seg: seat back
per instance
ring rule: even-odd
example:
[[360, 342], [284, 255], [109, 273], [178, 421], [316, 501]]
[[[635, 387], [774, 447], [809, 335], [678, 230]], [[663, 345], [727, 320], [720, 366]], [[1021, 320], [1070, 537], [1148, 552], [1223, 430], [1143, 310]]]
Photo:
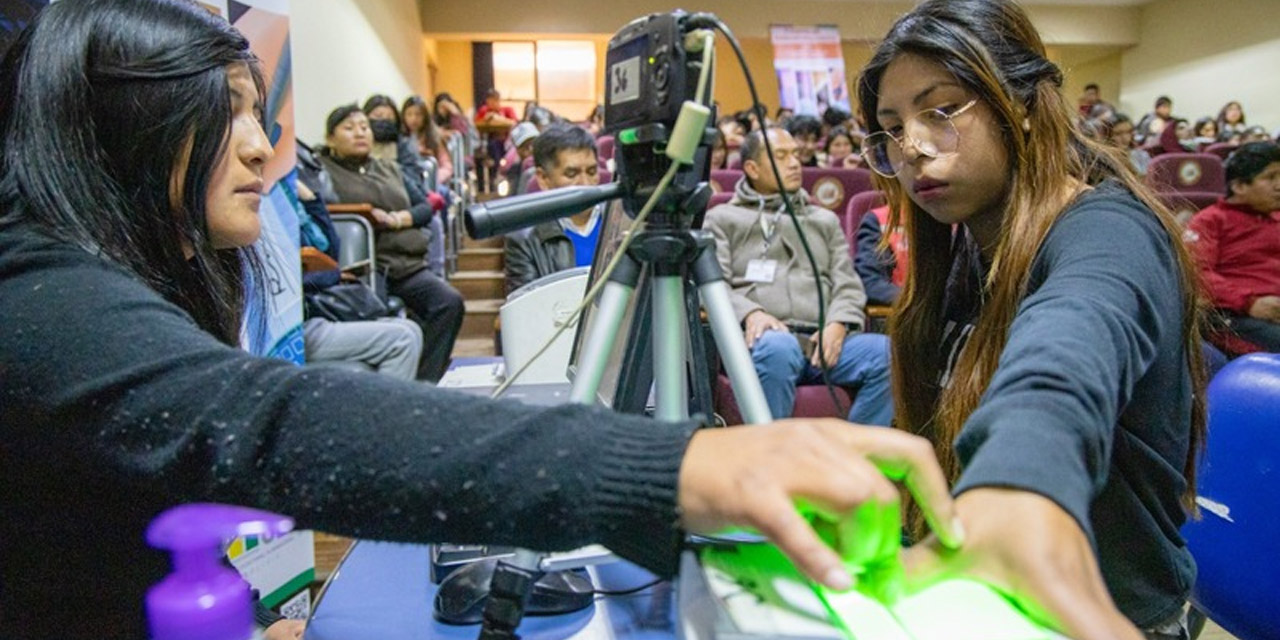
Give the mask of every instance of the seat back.
[[596, 139], [596, 144], [598, 159], [602, 162], [606, 162], [614, 158], [615, 150], [615, 138], [610, 135], [602, 135]]
[[1225, 172], [1222, 159], [1215, 155], [1206, 153], [1164, 153], [1152, 159], [1148, 168], [1147, 181], [1157, 192], [1203, 192], [1225, 194]]
[[1198, 496], [1202, 518], [1187, 523], [1182, 531], [1199, 568], [1191, 599], [1197, 607], [1228, 632], [1240, 638], [1276, 638], [1280, 623], [1280, 607], [1276, 607], [1276, 594], [1280, 592], [1280, 462], [1280, 368], [1280, 354], [1256, 354], [1239, 358], [1220, 370], [1208, 388], [1209, 438], [1198, 474]]
[[364, 217], [354, 214], [330, 214], [339, 242], [339, 250], [338, 261], [339, 267], [343, 268], [366, 261], [368, 266], [364, 271], [361, 280], [369, 286], [374, 288], [374, 276], [376, 269], [375, 236], [373, 227]]
[[838, 168], [806, 167], [802, 171], [802, 185], [818, 205], [837, 213], [844, 212], [850, 198], [859, 193], [871, 190], [871, 173], [868, 169], [856, 168], [852, 169]]
[[1219, 193], [1205, 192], [1193, 192], [1161, 191], [1156, 194], [1171, 211], [1180, 223], [1185, 226], [1195, 213], [1215, 203], [1223, 196]]
[[717, 169], [710, 172], [710, 180], [716, 184], [718, 192], [733, 192], [737, 183], [743, 176], [743, 171], [736, 169]]
[[886, 197], [884, 192], [877, 190], [860, 192], [850, 198], [846, 207], [842, 220], [842, 228], [849, 243], [851, 253], [856, 251], [856, 245], [854, 237], [864, 215], [869, 211], [886, 204]]
[[1220, 142], [1211, 144], [1204, 148], [1202, 152], [1214, 155], [1225, 161], [1228, 156], [1236, 149], [1236, 145], [1224, 142]]
[[734, 195], [732, 191], [723, 191], [721, 192], [713, 193], [710, 198], [707, 207], [708, 210], [720, 205], [728, 202], [732, 199]]

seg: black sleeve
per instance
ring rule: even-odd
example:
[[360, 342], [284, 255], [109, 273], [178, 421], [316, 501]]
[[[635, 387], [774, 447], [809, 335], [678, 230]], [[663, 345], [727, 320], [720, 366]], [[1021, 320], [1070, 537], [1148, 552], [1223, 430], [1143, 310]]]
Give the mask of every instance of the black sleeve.
[[1118, 417], [1138, 381], [1154, 361], [1163, 335], [1181, 330], [1180, 289], [1171, 243], [1151, 212], [1139, 213], [1104, 202], [1067, 213], [1055, 224], [1037, 258], [1033, 280], [1040, 280], [1020, 305], [991, 383], [957, 439], [956, 450], [965, 466], [955, 492], [986, 486], [1017, 488], [1048, 497], [1073, 516], [1088, 535], [1093, 536], [1088, 509], [1106, 481], [1110, 465], [1113, 436]]
[[[300, 526], [351, 536], [396, 541], [473, 541], [558, 551], [596, 542], [663, 575], [675, 571], [680, 538], [676, 500], [679, 465], [695, 424], [667, 423], [580, 405], [540, 408], [456, 393], [381, 376], [324, 368], [301, 368], [284, 361], [255, 357], [220, 343], [194, 325], [189, 316], [134, 279], [81, 249], [45, 240], [14, 249], [12, 238], [0, 233], [0, 325], [8, 333], [0, 343], [0, 438], [11, 455], [58, 455], [64, 464], [83, 466], [122, 486], [143, 479], [178, 502], [214, 501], [249, 505], [295, 516]], [[91, 518], [86, 514], [63, 514], [68, 518]]]
[[867, 293], [868, 302], [885, 305], [895, 302], [900, 292], [900, 288], [892, 282], [892, 272], [896, 265], [892, 251], [881, 251], [878, 245], [882, 236], [878, 218], [869, 212], [863, 216], [856, 233], [855, 270], [862, 280]]

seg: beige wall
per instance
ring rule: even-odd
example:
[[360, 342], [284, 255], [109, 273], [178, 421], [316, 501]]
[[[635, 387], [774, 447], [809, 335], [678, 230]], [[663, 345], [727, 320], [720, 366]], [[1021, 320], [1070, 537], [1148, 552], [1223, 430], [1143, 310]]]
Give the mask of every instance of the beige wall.
[[324, 119], [333, 108], [343, 103], [363, 100], [373, 93], [386, 93], [400, 101], [412, 93], [429, 94], [425, 47], [416, 0], [303, 0], [291, 2], [291, 34], [295, 113], [299, 138], [311, 143], [322, 141], [324, 133]]
[[[668, 0], [630, 0], [626, 2], [604, 2], [597, 0], [538, 0], [516, 7], [510, 0], [420, 0], [423, 32], [430, 34], [535, 33], [578, 33], [611, 34], [636, 17], [656, 12], [667, 12], [682, 5]], [[703, 0], [695, 5], [685, 4], [683, 8], [716, 13], [739, 38], [767, 37], [770, 24], [832, 24], [839, 28], [843, 37], [850, 40], [870, 40], [880, 38], [895, 18], [914, 6], [915, 2], [838, 2], [827, 0]], [[1134, 44], [1138, 32], [1138, 11], [1135, 7], [1063, 6], [1029, 6], [1033, 19], [1048, 42], [1083, 44]]]
[[1120, 106], [1136, 118], [1151, 110], [1156, 96], [1168, 95], [1174, 100], [1174, 114], [1189, 119], [1216, 114], [1223, 104], [1234, 99], [1243, 103], [1248, 123], [1265, 125], [1272, 133], [1280, 124], [1280, 75], [1276, 71], [1280, 56], [1280, 3], [1275, 0], [1219, 0], [1209, 3], [1199, 0], [1158, 0], [1142, 8], [1140, 44], [1123, 55]]

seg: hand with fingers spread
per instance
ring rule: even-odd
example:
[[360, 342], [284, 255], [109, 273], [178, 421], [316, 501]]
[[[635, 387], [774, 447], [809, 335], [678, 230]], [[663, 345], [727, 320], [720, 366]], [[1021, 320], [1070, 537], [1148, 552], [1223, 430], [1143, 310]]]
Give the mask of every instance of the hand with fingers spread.
[[789, 332], [789, 328], [780, 320], [760, 309], [758, 309], [748, 314], [744, 320], [744, 333], [748, 349], [751, 349], [764, 332], [773, 330]]
[[934, 536], [906, 551], [904, 555], [908, 584], [917, 587], [960, 574], [969, 575], [1000, 590], [1040, 622], [1078, 640], [1142, 640], [1142, 634], [1115, 607], [1101, 574], [1091, 546], [1079, 524], [1053, 501], [1032, 492], [998, 488], [981, 488], [967, 491], [957, 498], [954, 507], [965, 532], [965, 546], [959, 550], [944, 549]]
[[[843, 323], [831, 322], [820, 332], [815, 332], [809, 339], [815, 346], [809, 359], [811, 365], [820, 368], [832, 367], [839, 361], [839, 357], [843, 348], [844, 340], [847, 335], [847, 331]], [[822, 360], [819, 359], [819, 350], [816, 346], [821, 343], [821, 352]]]
[[[753, 527], [773, 541], [804, 573], [834, 589], [848, 589], [852, 581], [837, 551], [823, 543], [796, 508], [797, 500], [831, 518], [850, 516], [864, 502], [895, 506], [900, 496], [892, 480], [904, 482], [924, 511], [932, 529], [953, 548], [959, 545], [963, 535], [956, 527], [952, 502], [944, 476], [927, 441], [901, 431], [859, 426], [835, 419], [784, 420], [769, 425], [700, 431], [692, 438], [680, 470], [678, 500], [685, 527], [692, 532], [713, 533], [733, 525]], [[889, 532], [873, 532], [866, 535], [899, 535], [896, 521]], [[844, 550], [868, 545], [837, 543]]]

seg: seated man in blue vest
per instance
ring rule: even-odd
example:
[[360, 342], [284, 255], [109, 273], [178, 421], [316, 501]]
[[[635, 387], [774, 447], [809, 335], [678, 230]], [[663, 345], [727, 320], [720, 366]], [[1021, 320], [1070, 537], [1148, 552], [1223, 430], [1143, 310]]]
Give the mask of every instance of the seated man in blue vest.
[[[541, 277], [563, 270], [591, 264], [599, 234], [600, 219], [609, 204], [603, 203], [564, 218], [547, 222], [509, 234], [505, 243], [506, 292], [510, 292]], [[542, 191], [572, 186], [591, 186], [597, 184], [599, 167], [594, 137], [582, 127], [566, 124], [556, 124], [547, 128], [534, 140], [533, 153], [537, 181]]]

